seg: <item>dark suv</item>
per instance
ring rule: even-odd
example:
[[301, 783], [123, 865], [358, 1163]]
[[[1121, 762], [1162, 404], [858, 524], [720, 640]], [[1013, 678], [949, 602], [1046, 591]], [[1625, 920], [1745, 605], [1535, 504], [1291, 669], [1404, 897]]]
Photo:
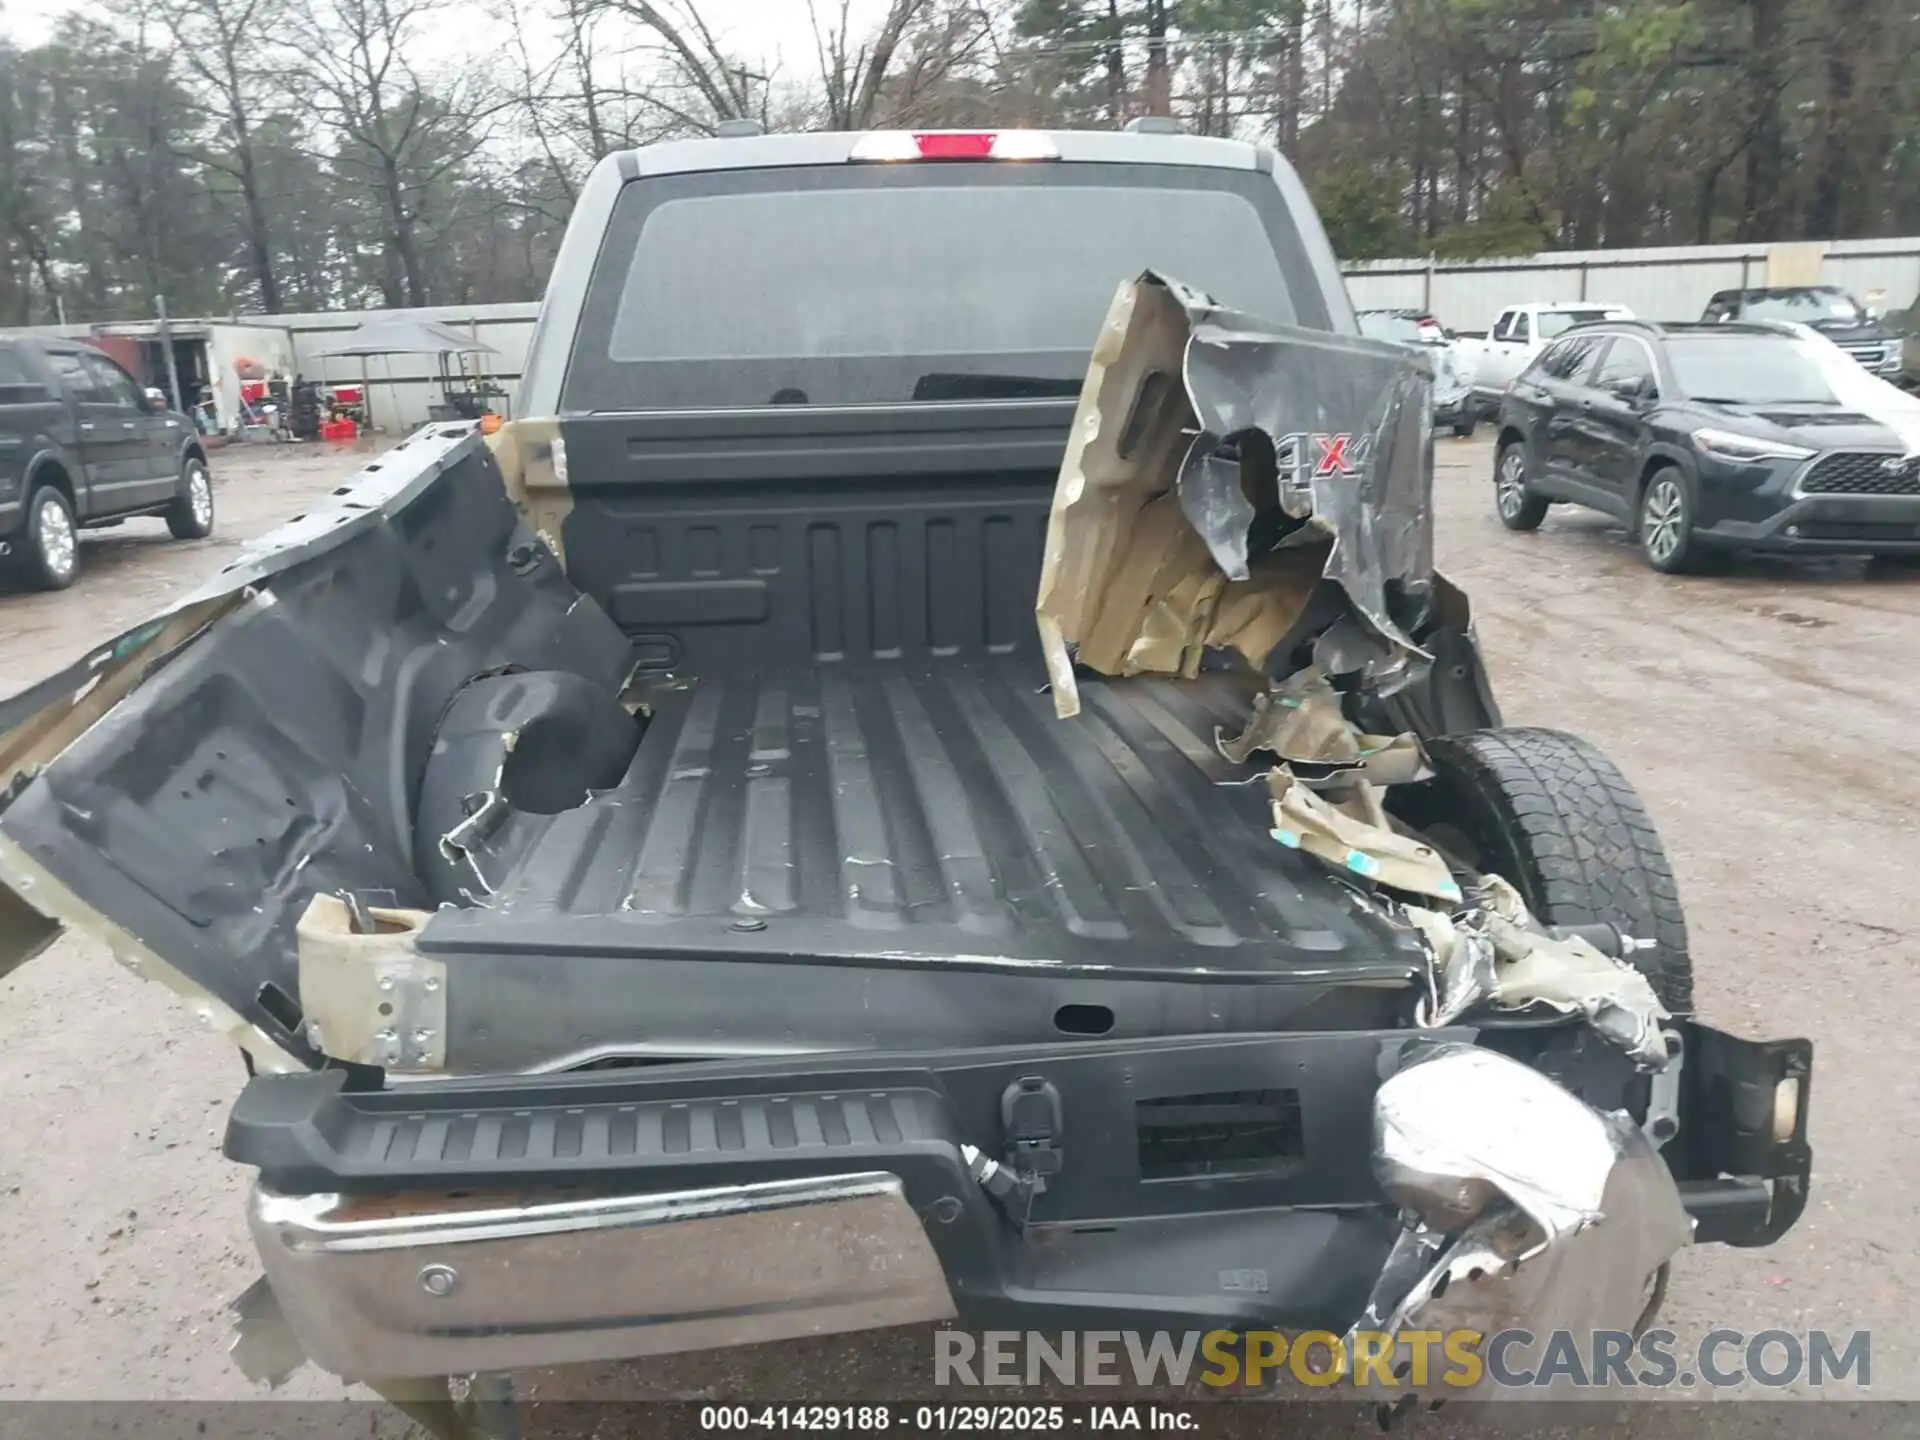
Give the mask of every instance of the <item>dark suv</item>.
[[1508, 529], [1533, 530], [1554, 502], [1577, 503], [1626, 520], [1650, 565], [1664, 572], [1684, 571], [1708, 549], [1920, 554], [1920, 460], [1894, 430], [1836, 394], [1865, 386], [1899, 405], [1898, 393], [1854, 372], [1826, 343], [1784, 324], [1741, 322], [1682, 324], [1614, 321], [1577, 328], [1546, 349], [1516, 380], [1501, 406], [1495, 468], [1497, 511]]

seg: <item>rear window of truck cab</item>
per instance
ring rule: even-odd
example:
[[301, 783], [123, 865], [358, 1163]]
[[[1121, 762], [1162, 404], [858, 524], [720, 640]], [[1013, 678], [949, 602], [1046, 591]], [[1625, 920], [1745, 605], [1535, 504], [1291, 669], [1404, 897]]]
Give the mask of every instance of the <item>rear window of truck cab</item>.
[[739, 408], [786, 404], [840, 406], [1077, 395], [1094, 336], [1119, 285], [1150, 269], [1203, 289], [1223, 305], [1271, 320], [1327, 329], [1333, 323], [1301, 239], [1272, 178], [1259, 172], [1179, 166], [1036, 162], [813, 166], [655, 177], [628, 183], [619, 198], [594, 272], [562, 395], [567, 411]]

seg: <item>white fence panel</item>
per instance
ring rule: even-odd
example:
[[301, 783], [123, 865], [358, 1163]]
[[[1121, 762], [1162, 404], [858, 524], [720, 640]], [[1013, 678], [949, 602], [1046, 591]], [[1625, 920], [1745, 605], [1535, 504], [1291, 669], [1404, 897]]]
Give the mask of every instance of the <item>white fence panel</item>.
[[[1768, 285], [1769, 245], [1725, 245], [1558, 253], [1477, 261], [1431, 261], [1419, 257], [1350, 263], [1343, 268], [1355, 308], [1425, 307], [1454, 330], [1485, 330], [1507, 306], [1532, 302], [1587, 300], [1625, 305], [1644, 319], [1697, 320], [1716, 291]], [[1839, 285], [1876, 308], [1906, 308], [1920, 295], [1920, 236], [1832, 243], [1819, 258], [1820, 283]]]

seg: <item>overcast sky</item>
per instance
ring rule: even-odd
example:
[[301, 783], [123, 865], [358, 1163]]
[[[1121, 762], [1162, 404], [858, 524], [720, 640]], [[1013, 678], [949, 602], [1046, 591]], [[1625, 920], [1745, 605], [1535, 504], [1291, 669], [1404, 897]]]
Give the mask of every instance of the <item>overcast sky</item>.
[[[807, 0], [697, 0], [701, 12], [720, 36], [722, 44], [746, 62], [778, 63], [786, 78], [816, 75], [818, 68], [813, 31], [809, 20]], [[491, 7], [476, 0], [448, 0], [436, 14], [430, 28], [423, 25], [416, 45], [421, 62], [462, 50], [472, 53], [487, 49], [489, 32], [498, 25]], [[103, 15], [109, 7], [83, 0], [0, 0], [0, 35], [24, 45], [43, 41], [62, 15], [78, 11]], [[859, 35], [863, 24], [876, 24], [885, 0], [852, 0], [853, 30]], [[823, 21], [838, 14], [838, 0], [815, 0]], [[536, 13], [540, 0], [519, 0], [523, 13]]]

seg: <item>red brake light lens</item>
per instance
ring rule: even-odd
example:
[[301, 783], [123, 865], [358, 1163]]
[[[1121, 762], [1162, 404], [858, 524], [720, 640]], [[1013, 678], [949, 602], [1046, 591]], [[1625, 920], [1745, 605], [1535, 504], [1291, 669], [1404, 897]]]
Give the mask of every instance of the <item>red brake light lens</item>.
[[995, 136], [994, 132], [929, 132], [915, 134], [914, 139], [920, 155], [923, 159], [958, 160], [987, 159], [993, 156]]
[[946, 161], [1018, 161], [1059, 159], [1059, 152], [1051, 137], [1044, 132], [1021, 130], [999, 131], [874, 131], [857, 136], [848, 157], [855, 162]]

